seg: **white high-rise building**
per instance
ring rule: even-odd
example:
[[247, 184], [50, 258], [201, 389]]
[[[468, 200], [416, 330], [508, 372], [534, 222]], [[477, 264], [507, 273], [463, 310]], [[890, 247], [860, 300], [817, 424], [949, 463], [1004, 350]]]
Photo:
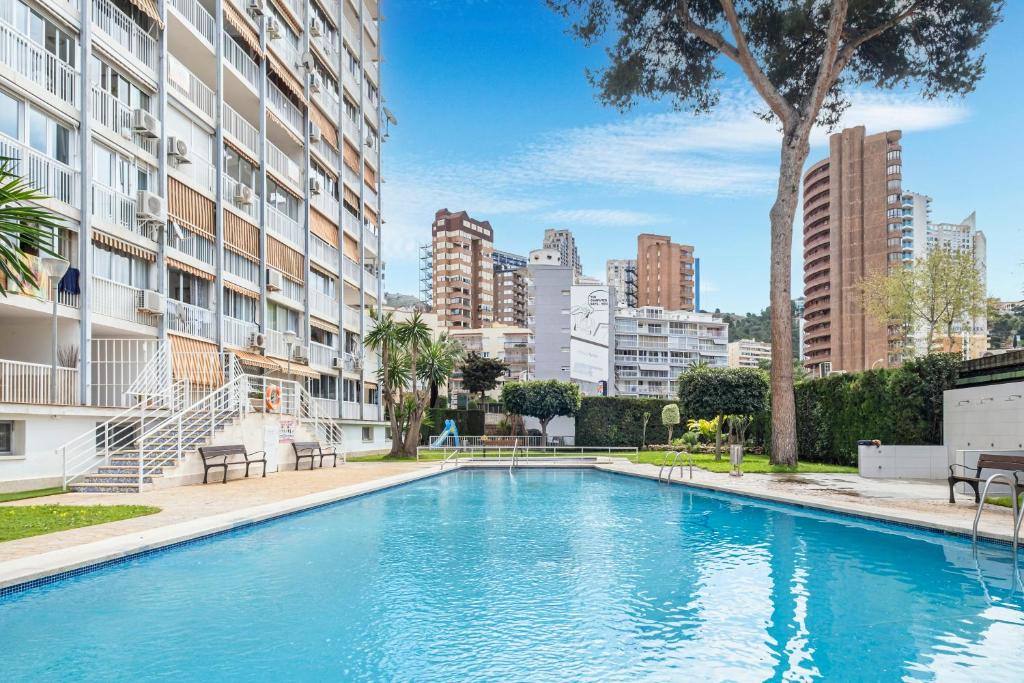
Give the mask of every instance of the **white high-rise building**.
[[612, 259], [606, 261], [606, 283], [615, 290], [618, 305], [629, 308], [635, 308], [637, 304], [637, 283], [636, 272], [637, 264], [636, 259]]
[[569, 230], [545, 229], [543, 243], [543, 249], [553, 249], [559, 252], [562, 265], [570, 267], [576, 277], [582, 276], [582, 266], [573, 233]]
[[[381, 103], [379, 0], [3, 0], [0, 4], [0, 155], [17, 158], [15, 169], [51, 198], [44, 204], [65, 218], [56, 246], [71, 268], [59, 284], [43, 279], [41, 288], [0, 298], [0, 369], [6, 380], [0, 384], [0, 449], [21, 459], [0, 458], [0, 480], [53, 480], [61, 468], [53, 450], [81, 430], [139, 402], [139, 395], [168, 395], [183, 383], [213, 389], [228, 379], [203, 379], [196, 358], [234, 356], [230, 364], [260, 376], [296, 380], [306, 408], [315, 405], [319, 419], [344, 425], [350, 449], [382, 446], [385, 436], [375, 370], [377, 357], [362, 348], [371, 310], [380, 308], [381, 278], [380, 143], [391, 116]], [[51, 302], [55, 288], [59, 361], [51, 390]], [[30, 267], [42, 273], [44, 261], [29, 254]], [[153, 369], [166, 359], [165, 375]]]

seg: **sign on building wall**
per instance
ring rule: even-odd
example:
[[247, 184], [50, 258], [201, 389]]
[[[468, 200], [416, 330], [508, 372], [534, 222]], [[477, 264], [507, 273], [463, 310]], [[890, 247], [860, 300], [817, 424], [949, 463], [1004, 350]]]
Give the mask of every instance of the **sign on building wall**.
[[608, 354], [610, 315], [609, 292], [607, 286], [576, 285], [571, 288], [570, 304], [571, 308], [570, 314], [570, 377], [573, 381], [596, 384], [609, 378]]

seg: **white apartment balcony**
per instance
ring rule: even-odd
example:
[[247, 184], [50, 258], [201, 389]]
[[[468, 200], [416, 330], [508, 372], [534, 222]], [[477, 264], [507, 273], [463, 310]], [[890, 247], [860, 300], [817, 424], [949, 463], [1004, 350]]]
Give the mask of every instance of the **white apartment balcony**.
[[253, 194], [254, 200], [250, 203], [243, 203], [240, 198], [241, 196], [241, 184], [226, 174], [222, 174], [223, 186], [223, 193], [224, 201], [256, 221], [259, 219], [259, 210], [258, 203], [260, 199], [257, 195]]
[[[266, 338], [266, 352], [277, 357], [288, 358], [288, 348], [284, 341], [283, 332], [274, 330], [269, 330], [265, 332]], [[293, 349], [303, 345], [304, 341], [301, 339], [296, 339]]]
[[178, 225], [183, 234], [184, 238], [171, 240], [169, 246], [208, 265], [216, 265], [216, 244], [205, 236], [191, 230], [185, 225]]
[[239, 44], [226, 34], [223, 37], [223, 48], [224, 60], [233, 67], [243, 80], [251, 86], [254, 91], [258, 92], [260, 70], [258, 66]]
[[155, 327], [158, 323], [157, 315], [141, 309], [143, 290], [127, 285], [102, 278], [93, 275], [91, 282], [92, 290], [90, 294], [91, 307], [94, 313], [137, 324]]
[[292, 183], [301, 188], [303, 184], [303, 172], [301, 166], [290, 158], [288, 155], [268, 140], [267, 143], [267, 165], [284, 179]]
[[360, 238], [361, 233], [360, 222], [357, 216], [353, 214], [346, 209], [346, 210], [342, 212], [342, 224], [345, 231], [354, 239], [358, 241]]
[[354, 283], [359, 284], [362, 270], [357, 262], [351, 259], [346, 256], [343, 260], [343, 275], [351, 279]]
[[341, 166], [342, 170], [342, 176], [344, 181], [349, 184], [350, 187], [357, 195], [360, 187], [360, 181], [359, 174], [354, 171], [346, 164], [342, 162]]
[[[343, 325], [348, 327], [353, 330], [359, 330], [363, 316], [359, 307], [350, 305], [346, 305], [344, 310]], [[368, 326], [367, 331], [370, 329]]]
[[360, 405], [358, 402], [342, 401], [342, 408], [341, 417], [344, 419], [360, 419]]
[[302, 247], [304, 243], [304, 231], [302, 225], [268, 203], [266, 206], [266, 226], [268, 231], [276, 235], [284, 238], [292, 242], [297, 246]]
[[57, 379], [55, 395], [51, 396], [51, 381], [53, 369], [50, 365], [0, 359], [0, 403], [77, 405], [79, 396], [78, 368], [56, 367]]
[[168, 299], [166, 306], [166, 320], [168, 330], [179, 332], [190, 335], [210, 339], [215, 339], [214, 316], [212, 311], [198, 306], [170, 299]]
[[14, 7], [12, 3], [0, 11], [0, 63], [39, 86], [65, 103], [77, 108], [78, 72], [74, 69], [14, 29], [5, 19]]
[[283, 37], [267, 41], [267, 47], [275, 53], [288, 68], [295, 70], [299, 69], [300, 59], [298, 49]]
[[215, 111], [215, 96], [213, 91], [196, 75], [172, 55], [167, 54], [167, 82], [169, 91], [184, 102], [192, 105], [213, 121]]
[[256, 323], [241, 320], [231, 317], [225, 316], [223, 320], [224, 336], [224, 344], [248, 349], [252, 335], [258, 332], [258, 327]]
[[75, 208], [80, 208], [79, 195], [80, 180], [78, 171], [67, 165], [39, 153], [27, 146], [0, 133], [0, 156], [14, 160], [9, 163], [16, 175], [27, 178], [35, 188], [44, 194]]
[[339, 118], [341, 107], [340, 100], [336, 93], [332, 92], [325, 84], [318, 92], [314, 93], [313, 96], [328, 116], [328, 119], [333, 121]]
[[376, 226], [370, 223], [365, 223], [363, 227], [363, 239], [367, 246], [375, 252], [376, 252], [377, 238], [377, 231]]
[[204, 40], [212, 49], [215, 45], [216, 29], [216, 22], [213, 16], [196, 0], [168, 0], [167, 6], [177, 12]]
[[249, 123], [242, 115], [237, 112], [225, 102], [223, 113], [224, 132], [230, 135], [239, 143], [253, 153], [254, 156], [258, 156], [259, 148], [259, 133], [258, 129]]
[[310, 194], [312, 205], [322, 212], [326, 215], [332, 217], [338, 215], [339, 207], [339, 201], [322, 190], [319, 194]]
[[92, 0], [92, 19], [95, 26], [104, 32], [112, 39], [113, 43], [124, 48], [143, 65], [151, 71], [156, 71], [159, 52], [157, 39], [148, 34], [128, 16], [107, 0]]
[[336, 267], [338, 260], [338, 250], [333, 246], [316, 235], [310, 233], [310, 253], [311, 257], [330, 267], [332, 269]]
[[136, 206], [136, 198], [113, 188], [94, 182], [92, 188], [92, 212], [93, 220], [111, 226], [116, 226], [124, 230], [145, 236], [150, 238], [151, 232], [137, 219]]
[[320, 139], [312, 144], [312, 149], [327, 161], [332, 168], [337, 168], [341, 163], [340, 155], [326, 140], [322, 135]]
[[205, 191], [211, 194], [215, 193], [216, 188], [215, 186], [216, 170], [215, 166], [211, 163], [197, 159], [188, 164], [170, 165], [169, 168], [184, 179], [193, 189]]
[[339, 313], [339, 303], [337, 299], [323, 292], [311, 288], [309, 292], [310, 304], [310, 308], [311, 312], [329, 320], [337, 320]]
[[97, 86], [93, 86], [91, 93], [91, 112], [94, 119], [99, 123], [124, 138], [132, 141], [151, 155], [155, 156], [157, 152], [157, 140], [153, 138], [147, 138], [132, 132], [133, 116], [134, 110], [122, 101]]
[[312, 398], [317, 407], [317, 409], [322, 416], [330, 418], [339, 418], [339, 412], [337, 399], [325, 398]]
[[302, 113], [280, 89], [280, 88], [268, 80], [267, 85], [267, 99], [269, 107], [275, 111], [279, 118], [294, 129], [293, 132], [300, 136], [300, 138], [305, 137], [303, 133], [304, 118]]
[[337, 354], [336, 350], [329, 346], [315, 342], [310, 342], [309, 349], [309, 359], [310, 365], [316, 366], [328, 369], [332, 367], [332, 360]]
[[364, 202], [372, 208], [376, 210], [379, 202], [378, 193], [368, 184], [364, 182]]
[[303, 306], [305, 290], [303, 285], [294, 281], [284, 276], [282, 289], [279, 294], [297, 304], [300, 308]]
[[376, 298], [378, 295], [378, 279], [374, 274], [367, 272], [364, 281], [364, 289], [367, 295], [372, 296]]

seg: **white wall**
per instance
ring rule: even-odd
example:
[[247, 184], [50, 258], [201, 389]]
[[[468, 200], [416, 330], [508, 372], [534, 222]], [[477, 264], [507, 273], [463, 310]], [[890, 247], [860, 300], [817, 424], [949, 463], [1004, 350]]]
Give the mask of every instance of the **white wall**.
[[858, 466], [860, 476], [867, 478], [945, 480], [948, 476], [947, 452], [945, 446], [906, 446], [885, 445], [881, 446], [858, 446]]
[[49, 415], [26, 413], [2, 413], [0, 419], [15, 421], [15, 453], [11, 456], [0, 456], [0, 491], [15, 491], [61, 484], [62, 472], [61, 458], [56, 453], [57, 447], [86, 432], [94, 429], [95, 425], [106, 420], [110, 416], [90, 415]]
[[944, 394], [944, 438], [949, 464], [956, 462], [956, 451], [961, 450], [1024, 450], [1024, 382], [1010, 382], [1008, 383], [948, 390]]

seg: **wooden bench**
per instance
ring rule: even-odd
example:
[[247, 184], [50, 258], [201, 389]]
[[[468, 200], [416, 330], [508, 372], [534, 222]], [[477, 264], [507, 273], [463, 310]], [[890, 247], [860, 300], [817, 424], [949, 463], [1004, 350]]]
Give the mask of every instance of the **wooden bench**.
[[308, 458], [310, 461], [310, 469], [314, 468], [314, 458], [320, 457], [320, 467], [323, 468], [323, 461], [325, 457], [333, 457], [333, 466], [336, 467], [337, 463], [338, 454], [333, 447], [325, 451], [321, 446], [319, 442], [294, 442], [293, 447], [296, 458], [296, 472], [299, 468], [299, 465], [302, 459]]
[[[263, 477], [266, 477], [266, 467], [267, 463], [264, 451], [247, 452], [243, 444], [235, 445], [213, 446], [204, 446], [199, 448], [199, 453], [203, 460], [204, 468], [204, 484], [208, 483], [208, 475], [211, 469], [221, 468], [224, 473], [222, 484], [227, 482], [227, 468], [232, 465], [246, 464], [245, 477], [248, 478], [250, 466], [254, 464], [261, 463], [263, 467]], [[240, 460], [235, 456], [241, 456]]]
[[[950, 475], [948, 479], [950, 490], [950, 503], [955, 503], [954, 492], [954, 486], [958, 483], [967, 483], [974, 491], [976, 503], [980, 502], [980, 485], [986, 481], [987, 477], [982, 477], [982, 470], [989, 470], [1013, 472], [1013, 478], [1015, 483], [1012, 487], [1014, 496], [1020, 495], [1024, 490], [1024, 483], [1018, 475], [1024, 472], [1024, 455], [998, 455], [982, 453], [979, 457], [977, 466], [971, 475], [972, 469], [957, 463], [950, 465]], [[956, 468], [961, 468], [962, 474], [956, 474]]]

